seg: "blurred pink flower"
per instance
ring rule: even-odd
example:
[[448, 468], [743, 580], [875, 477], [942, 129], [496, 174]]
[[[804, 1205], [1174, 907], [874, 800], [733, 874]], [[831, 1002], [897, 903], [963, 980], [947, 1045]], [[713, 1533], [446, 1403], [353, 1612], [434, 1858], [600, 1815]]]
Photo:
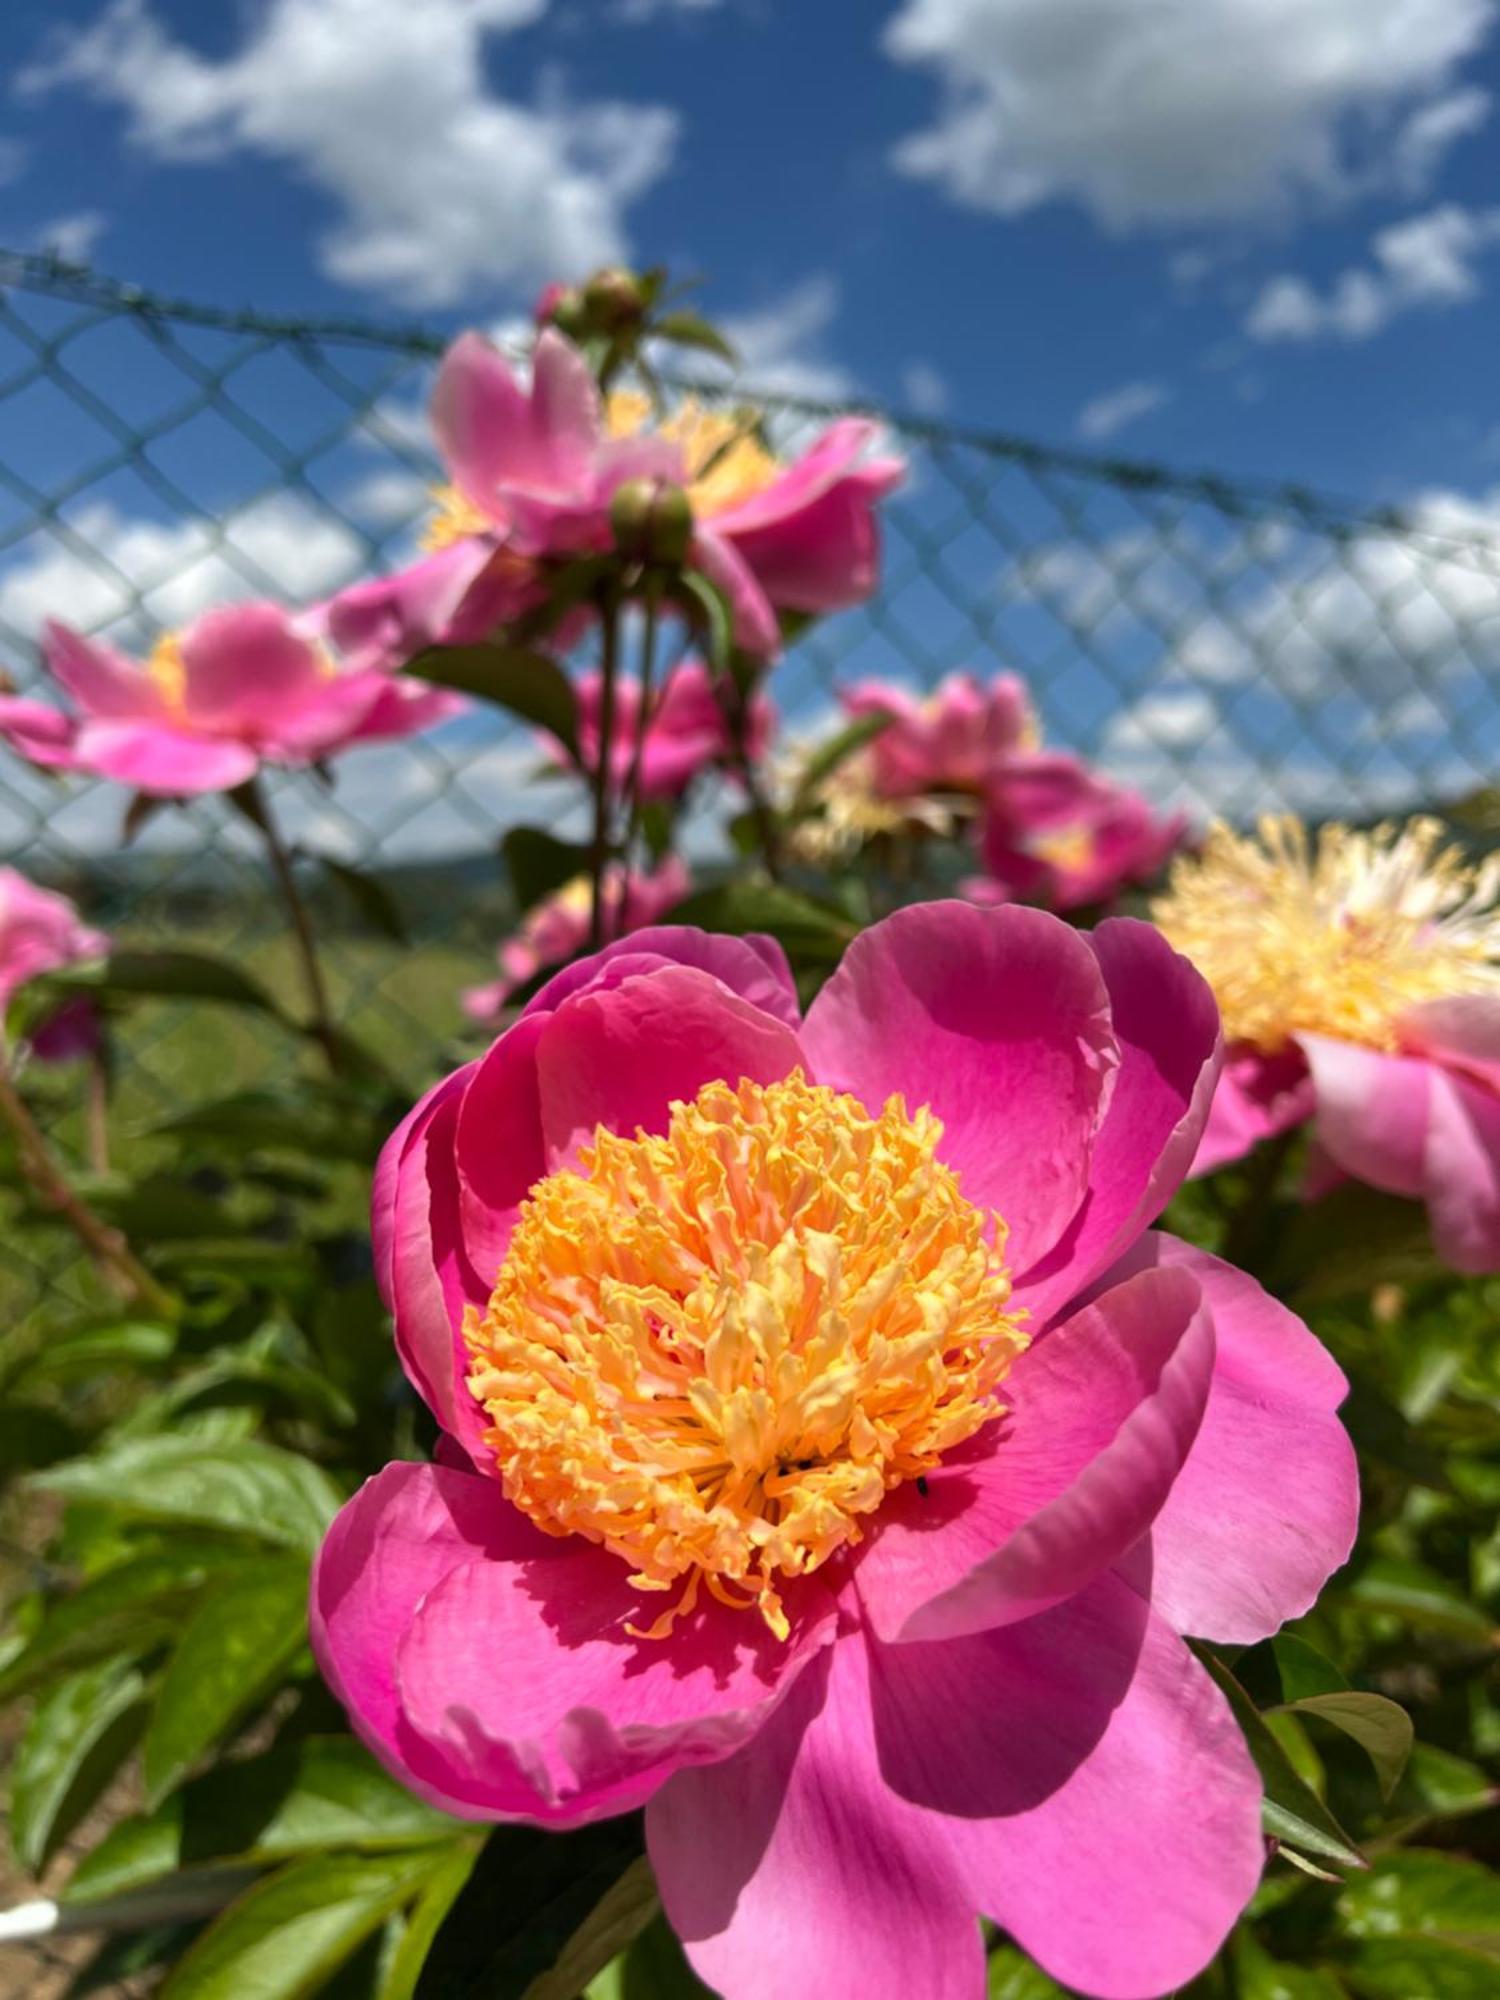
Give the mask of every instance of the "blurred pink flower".
[[998, 673], [986, 684], [971, 672], [949, 674], [924, 698], [899, 684], [871, 679], [849, 687], [840, 694], [841, 705], [851, 720], [882, 715], [892, 718], [868, 748], [872, 787], [882, 797], [900, 798], [937, 791], [985, 793], [1015, 757], [1036, 751], [1039, 731], [1024, 683], [1015, 673]]
[[461, 709], [461, 699], [364, 665], [342, 670], [324, 644], [308, 630], [323, 614], [301, 622], [271, 603], [250, 603], [207, 612], [140, 661], [53, 620], [46, 627], [43, 655], [72, 706], [61, 710], [21, 696], [0, 698], [0, 732], [17, 751], [42, 767], [101, 775], [152, 796], [179, 797], [232, 789], [252, 778], [264, 763], [297, 766], [323, 761], [360, 742], [405, 737]]
[[682, 486], [693, 506], [694, 532], [688, 560], [722, 591], [731, 608], [737, 644], [754, 656], [773, 656], [781, 647], [778, 612], [819, 614], [863, 601], [879, 580], [875, 505], [904, 475], [900, 460], [867, 456], [878, 427], [860, 418], [836, 422], [796, 463], [785, 467], [766, 451], [740, 414], [686, 405], [656, 425], [647, 398], [624, 390], [603, 401], [585, 359], [565, 336], [548, 326], [536, 340], [529, 388], [523, 388], [508, 362], [477, 332], [460, 335], [443, 361], [433, 398], [432, 421], [451, 479], [428, 537], [435, 548], [467, 544], [503, 548], [523, 561], [601, 551], [611, 546], [610, 503], [621, 485], [637, 480]]
[[1017, 760], [997, 778], [988, 794], [980, 841], [988, 879], [965, 885], [973, 900], [996, 901], [1011, 897], [1036, 901], [1061, 912], [1109, 902], [1125, 888], [1149, 882], [1187, 837], [1186, 815], [1158, 816], [1147, 799], [1065, 754], [1041, 753]]
[[[467, 990], [462, 997], [463, 1010], [474, 1020], [492, 1021], [502, 1012], [511, 995], [545, 968], [568, 962], [587, 945], [590, 930], [591, 888], [587, 876], [581, 876], [529, 909], [515, 934], [500, 946], [497, 957], [504, 976], [499, 981]], [[651, 872], [624, 871], [613, 863], [606, 877], [607, 928], [614, 939], [651, 925], [691, 893], [691, 877], [683, 861], [670, 854]]]
[[[664, 689], [653, 696], [654, 715], [647, 733], [641, 764], [642, 797], [648, 801], [677, 799], [700, 773], [729, 760], [733, 748], [727, 723], [707, 665], [696, 659], [685, 659], [671, 672]], [[617, 685], [610, 777], [616, 790], [622, 794], [629, 779], [636, 750], [640, 711], [640, 683], [625, 679]], [[591, 669], [576, 680], [580, 744], [585, 770], [595, 770], [598, 758], [603, 681], [600, 671]], [[777, 712], [764, 691], [752, 695], [747, 720], [747, 751], [754, 760], [764, 756], [774, 732]]]
[[[13, 868], [0, 867], [0, 1018], [18, 991], [34, 979], [69, 965], [105, 957], [111, 944], [107, 935], [83, 923], [74, 905], [64, 896], [38, 887]], [[30, 1028], [29, 1041], [32, 1056], [46, 1062], [64, 1062], [89, 1053], [99, 1042], [98, 1012], [85, 994], [63, 1000], [51, 1013]]]
[[1261, 1783], [1224, 1699], [1181, 1635], [1241, 1646], [1306, 1611], [1354, 1538], [1357, 1468], [1336, 1410], [1347, 1384], [1308, 1328], [1243, 1273], [1149, 1228], [1189, 1166], [1218, 1072], [1218, 1015], [1206, 985], [1149, 925], [1114, 921], [1088, 937], [1043, 911], [941, 903], [904, 909], [859, 937], [804, 1017], [783, 954], [771, 941], [659, 927], [626, 939], [554, 977], [489, 1050], [431, 1090], [387, 1143], [373, 1196], [376, 1266], [407, 1373], [446, 1433], [437, 1465], [391, 1464], [345, 1505], [316, 1560], [310, 1628], [319, 1664], [365, 1742], [414, 1792], [462, 1816], [570, 1827], [645, 1806], [648, 1848], [667, 1914], [701, 1976], [728, 2000], [780, 2000], [788, 1984], [877, 2000], [984, 1993], [983, 1910], [1067, 1986], [1105, 1997], [1159, 1995], [1190, 1981], [1220, 1946], [1262, 1871]]

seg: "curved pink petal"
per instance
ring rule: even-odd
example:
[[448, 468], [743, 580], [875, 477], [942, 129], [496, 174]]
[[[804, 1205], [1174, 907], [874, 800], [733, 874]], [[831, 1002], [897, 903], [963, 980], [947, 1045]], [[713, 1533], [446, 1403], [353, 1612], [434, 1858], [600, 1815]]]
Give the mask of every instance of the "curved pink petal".
[[935, 1835], [933, 1817], [896, 1798], [884, 1779], [873, 1739], [866, 1648], [857, 1637], [842, 1640], [806, 1670], [755, 1741], [728, 1762], [677, 1775], [647, 1807], [648, 1848], [667, 1916], [702, 1979], [737, 2000], [785, 2000], [790, 1984], [798, 1990], [874, 2000], [972, 2000], [984, 1987], [984, 1958], [974, 1902], [964, 1894], [957, 1867]]
[[1351, 1440], [1336, 1413], [1348, 1384], [1331, 1356], [1297, 1316], [1266, 1293], [1252, 1277], [1170, 1236], [1152, 1233], [1131, 1255], [1125, 1268], [1185, 1269], [1201, 1285], [1216, 1332], [1216, 1363], [1202, 1426], [1151, 1531], [1152, 1605], [1179, 1632], [1223, 1643], [1253, 1644], [1309, 1610], [1329, 1577], [1349, 1557], [1360, 1511], [1358, 1471]]
[[555, 1011], [565, 999], [594, 985], [617, 985], [625, 979], [674, 964], [704, 971], [764, 1013], [794, 1029], [801, 1027], [801, 1012], [791, 971], [783, 948], [776, 939], [755, 932], [741, 936], [705, 932], [692, 926], [647, 926], [562, 969], [529, 1002], [524, 1012]]
[[575, 1825], [638, 1807], [676, 1771], [726, 1759], [755, 1734], [802, 1668], [833, 1637], [834, 1603], [815, 1582], [799, 1586], [790, 1641], [777, 1640], [759, 1617], [705, 1600], [662, 1641], [632, 1637], [629, 1627], [651, 1623], [662, 1603], [631, 1587], [629, 1565], [575, 1535], [513, 1561], [473, 1560], [451, 1570], [424, 1592], [396, 1646], [396, 1689], [405, 1729], [451, 1773], [452, 1790], [492, 1816], [523, 1816], [557, 1826]]
[[1423, 1164], [1425, 1191], [1436, 1249], [1459, 1272], [1477, 1276], [1500, 1270], [1500, 1095], [1458, 1073], [1435, 1069], [1430, 1082], [1429, 1122]]
[[878, 1633], [894, 1641], [945, 1640], [1030, 1617], [1077, 1591], [1132, 1548], [1162, 1510], [1197, 1436], [1213, 1377], [1215, 1332], [1197, 1283], [1185, 1272], [1157, 1271], [1113, 1286], [1022, 1355], [1003, 1386], [1007, 1417], [927, 1477], [926, 1492], [903, 1486], [886, 1501], [856, 1572], [860, 1596]]
[[250, 602], [209, 611], [182, 632], [178, 640], [184, 676], [183, 705], [187, 727], [274, 735], [279, 724], [315, 700], [325, 687], [326, 656], [278, 605]]
[[1121, 1062], [1104, 1119], [1094, 1139], [1087, 1199], [1067, 1232], [1017, 1286], [1015, 1298], [1032, 1312], [1034, 1326], [1039, 1329], [1128, 1247], [1166, 1206], [1191, 1167], [1214, 1093], [1219, 1057], [1219, 1014], [1211, 989], [1188, 960], [1174, 952], [1154, 925], [1116, 918], [1088, 934], [1105, 979]]
[[1423, 1058], [1388, 1054], [1317, 1035], [1305, 1034], [1298, 1038], [1309, 1066], [1316, 1095], [1316, 1135], [1325, 1152], [1351, 1176], [1388, 1192], [1411, 1197], [1423, 1193], [1424, 1165], [1433, 1065]]
[[882, 1774], [894, 1793], [921, 1810], [931, 1849], [948, 1858], [974, 1904], [1002, 1925], [1055, 1978], [1101, 2000], [1142, 2000], [1183, 1986], [1210, 1961], [1257, 1886], [1263, 1863], [1260, 1779], [1223, 1696], [1180, 1639], [1117, 1577], [1105, 1575], [1062, 1605], [1022, 1624], [942, 1645], [872, 1646], [872, 1695]]
[[256, 750], [245, 744], [151, 723], [89, 722], [80, 727], [76, 747], [76, 765], [153, 796], [180, 797], [233, 789], [253, 776], [261, 763]]
[[21, 755], [37, 766], [47, 769], [71, 770], [79, 768], [77, 750], [78, 718], [47, 704], [25, 697], [0, 695], [0, 735]]
[[1431, 1058], [1500, 1094], [1500, 999], [1490, 995], [1469, 994], [1423, 1004], [1406, 1010], [1399, 1024], [1403, 1052]]
[[58, 620], [47, 620], [43, 629], [42, 651], [50, 672], [84, 716], [101, 720], [143, 720], [163, 718], [168, 706], [158, 684], [142, 665], [102, 641], [90, 639]]
[[[106, 955], [110, 941], [104, 933], [86, 926], [68, 898], [37, 886], [13, 868], [0, 866], [0, 1013], [19, 988], [42, 975], [74, 963]], [[75, 1010], [81, 1005], [87, 1018], [87, 1047], [97, 1040], [97, 1020], [91, 1006], [82, 999], [66, 1004], [32, 1038], [33, 1050], [49, 1060], [65, 1059], [71, 1031], [74, 1040], [82, 1027]], [[43, 1051], [42, 1035], [52, 1030], [50, 1056]]]
[[495, 552], [484, 538], [473, 537], [455, 542], [392, 575], [368, 579], [344, 589], [320, 608], [320, 617], [332, 643], [353, 669], [373, 666], [391, 671], [402, 669], [417, 653], [444, 640], [460, 605]]
[[494, 1285], [522, 1202], [549, 1170], [543, 1139], [537, 1049], [550, 1017], [533, 1014], [514, 1023], [471, 1070], [460, 1097], [453, 1137], [461, 1226], [468, 1261], [482, 1282]]
[[399, 739], [418, 734], [469, 711], [471, 704], [461, 695], [413, 679], [403, 680], [381, 673], [374, 696], [347, 740], [351, 744]]
[[447, 1811], [473, 1815], [472, 1799], [447, 1789], [448, 1772], [404, 1724], [395, 1673], [397, 1651], [421, 1600], [455, 1569], [482, 1557], [499, 1565], [537, 1554], [554, 1559], [558, 1546], [505, 1501], [497, 1480], [441, 1466], [397, 1462], [367, 1480], [336, 1516], [314, 1562], [309, 1602], [309, 1636], [319, 1667], [362, 1740], [410, 1789]]
[[1076, 930], [1043, 913], [1011, 907], [983, 909], [957, 901], [908, 906], [858, 936], [810, 1009], [802, 1038], [817, 1080], [851, 1092], [874, 1111], [896, 1092], [904, 1095], [909, 1112], [929, 1106], [945, 1126], [938, 1153], [959, 1172], [968, 1201], [999, 1212], [1010, 1230], [1005, 1259], [1022, 1277], [1059, 1240], [1077, 1213], [1088, 1191], [1090, 1153], [1118, 1061], [1105, 985], [1096, 956]]
[[893, 481], [869, 481], [857, 472], [839, 480], [799, 510], [753, 530], [727, 527], [719, 516], [711, 521], [715, 536], [743, 559], [772, 603], [780, 609], [824, 614], [862, 602], [872, 594], [879, 581], [880, 529], [874, 503]]
[[624, 1135], [665, 1130], [672, 1101], [691, 1101], [705, 1084], [713, 1080], [773, 1082], [786, 1076], [803, 1060], [797, 1038], [785, 1025], [729, 991], [705, 972], [674, 965], [569, 999], [550, 1018], [539, 1041], [536, 1058], [542, 1117], [549, 1161], [554, 1168], [571, 1162], [600, 1125]]
[[751, 567], [731, 542], [719, 535], [712, 526], [697, 524], [691, 555], [692, 562], [724, 598], [729, 609], [735, 644], [753, 657], [763, 659], [774, 658], [781, 652], [782, 636], [773, 606]]
[[513, 485], [560, 497], [576, 493], [587, 477], [602, 425], [597, 389], [586, 363], [567, 339], [550, 327], [540, 335], [533, 355], [531, 393], [524, 391], [506, 361], [488, 340], [473, 332], [462, 333], [447, 351], [439, 371], [431, 402], [431, 418], [438, 445], [458, 487], [472, 500], [505, 521], [504, 489]]
[[[869, 419], [854, 417], [837, 420], [797, 459], [782, 470], [774, 480], [733, 507], [722, 510], [714, 516], [715, 526], [738, 537], [800, 514], [855, 471], [862, 454], [878, 439], [881, 427]], [[872, 498], [878, 498], [905, 477], [905, 464], [898, 459], [873, 460], [858, 470], [868, 474]]]
[[1314, 1112], [1317, 1095], [1302, 1052], [1294, 1043], [1275, 1055], [1266, 1054], [1247, 1044], [1234, 1044], [1226, 1052], [1224, 1064], [1190, 1174], [1194, 1179], [1238, 1160], [1264, 1140], [1304, 1122]]

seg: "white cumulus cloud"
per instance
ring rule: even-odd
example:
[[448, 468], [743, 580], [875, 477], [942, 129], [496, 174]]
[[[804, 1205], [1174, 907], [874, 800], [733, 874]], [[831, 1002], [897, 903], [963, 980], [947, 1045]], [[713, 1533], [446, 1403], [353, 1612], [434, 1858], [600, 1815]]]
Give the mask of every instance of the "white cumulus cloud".
[[896, 61], [934, 71], [942, 92], [933, 124], [900, 142], [895, 157], [901, 171], [932, 181], [966, 206], [1014, 214], [1055, 198], [1077, 201], [1110, 226], [1247, 215], [1309, 195], [1324, 203], [1378, 183], [1426, 183], [1444, 151], [1484, 114], [1477, 94], [1454, 80], [1494, 25], [1494, 0], [907, 0], [885, 31], [884, 47]]
[[262, 0], [234, 52], [216, 60], [180, 42], [142, 0], [116, 0], [90, 27], [58, 31], [45, 55], [20, 77], [26, 92], [75, 87], [126, 108], [131, 140], [159, 160], [203, 162], [249, 152], [276, 158], [331, 198], [338, 216], [319, 244], [323, 266], [337, 280], [431, 305], [450, 304], [476, 290], [573, 275], [626, 254], [625, 209], [666, 170], [675, 146], [679, 118], [665, 106], [574, 100], [554, 81], [530, 104], [497, 94], [485, 71], [489, 38], [532, 24], [547, 10], [543, 0]]
[[1133, 381], [1087, 402], [1077, 415], [1076, 428], [1080, 436], [1091, 441], [1102, 442], [1154, 412], [1171, 399], [1171, 390], [1159, 381]]
[[1386, 228], [1373, 237], [1370, 263], [1344, 269], [1324, 293], [1296, 274], [1282, 273], [1265, 282], [1246, 320], [1246, 332], [1260, 341], [1309, 341], [1331, 337], [1354, 343], [1373, 337], [1400, 314], [1418, 308], [1444, 308], [1469, 302], [1481, 293], [1478, 259], [1500, 240], [1500, 209], [1473, 211], [1449, 203]]

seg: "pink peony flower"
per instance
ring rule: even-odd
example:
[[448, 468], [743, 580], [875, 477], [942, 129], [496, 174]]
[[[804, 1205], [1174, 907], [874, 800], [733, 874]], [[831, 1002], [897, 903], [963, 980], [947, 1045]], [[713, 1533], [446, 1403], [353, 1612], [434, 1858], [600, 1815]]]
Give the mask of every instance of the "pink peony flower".
[[[38, 887], [13, 868], [0, 867], [0, 1018], [18, 991], [36, 978], [69, 965], [104, 957], [110, 948], [107, 935], [84, 924], [73, 904], [64, 896]], [[30, 1032], [31, 1055], [43, 1061], [62, 1062], [87, 1054], [99, 1043], [98, 1014], [86, 995], [64, 1001]]]
[[1249, 1643], [1306, 1610], [1350, 1547], [1358, 1508], [1353, 1453], [1335, 1413], [1345, 1380], [1307, 1328], [1242, 1273], [1148, 1228], [1190, 1164], [1218, 1070], [1218, 1017], [1206, 985], [1149, 925], [1113, 921], [1087, 937], [1043, 911], [944, 903], [906, 908], [859, 937], [804, 1019], [780, 948], [767, 940], [649, 928], [560, 973], [482, 1057], [435, 1087], [389, 1141], [376, 1176], [375, 1257], [406, 1370], [447, 1433], [438, 1465], [390, 1465], [348, 1502], [323, 1544], [312, 1587], [313, 1646], [363, 1739], [414, 1791], [466, 1817], [570, 1826], [641, 1806], [665, 1910], [702, 1977], [729, 2000], [780, 2000], [793, 1961], [799, 1986], [880, 2000], [911, 1994], [982, 1995], [984, 1910], [1067, 1985], [1121, 2000], [1173, 1990], [1206, 1964], [1254, 1889], [1262, 1864], [1259, 1779], [1223, 1699], [1179, 1634]]
[[851, 719], [877, 715], [890, 716], [889, 724], [871, 743], [868, 753], [874, 790], [883, 797], [900, 798], [936, 791], [985, 793], [1015, 757], [1036, 751], [1039, 730], [1023, 681], [1012, 673], [997, 674], [987, 685], [972, 673], [955, 673], [945, 677], [929, 695], [919, 698], [899, 684], [874, 680], [858, 683], [840, 694], [841, 706]]
[[1158, 817], [1145, 797], [1091, 770], [1074, 758], [1060, 753], [1015, 760], [989, 788], [981, 841], [990, 886], [979, 885], [976, 900], [993, 900], [1003, 895], [1039, 901], [1059, 911], [1109, 902], [1125, 888], [1149, 881], [1186, 837], [1186, 816]]
[[[472, 1019], [491, 1022], [501, 1013], [511, 995], [544, 968], [562, 964], [582, 950], [589, 939], [592, 897], [590, 880], [582, 875], [528, 910], [516, 934], [502, 944], [497, 955], [504, 976], [498, 981], [466, 991], [461, 1003]], [[675, 855], [667, 855], [652, 872], [622, 871], [617, 862], [608, 872], [606, 883], [607, 929], [617, 939], [656, 922], [691, 893], [692, 882], [685, 864]]]
[[369, 665], [341, 671], [322, 641], [278, 606], [257, 602], [211, 611], [157, 646], [147, 661], [137, 661], [54, 620], [45, 628], [44, 657], [73, 706], [60, 710], [20, 696], [0, 699], [0, 732], [20, 753], [42, 767], [95, 773], [154, 796], [177, 797], [232, 789], [252, 778], [263, 763], [297, 766], [320, 761], [363, 741], [404, 737], [445, 718], [463, 705], [457, 697], [394, 679]]
[[1216, 826], [1199, 857], [1181, 860], [1152, 912], [1170, 939], [1196, 961], [1218, 995], [1230, 1053], [1193, 1169], [1199, 1175], [1241, 1157], [1261, 1141], [1312, 1119], [1322, 1186], [1344, 1176], [1426, 1203], [1438, 1252], [1457, 1270], [1473, 1274], [1500, 1271], [1500, 910], [1500, 860], [1471, 866], [1432, 819], [1363, 833], [1329, 824], [1313, 838], [1297, 819], [1271, 818], [1250, 839]]
[[431, 417], [452, 480], [428, 538], [437, 549], [456, 543], [504, 548], [523, 561], [602, 550], [611, 546], [610, 502], [622, 484], [643, 479], [685, 487], [693, 509], [694, 531], [689, 560], [723, 592], [733, 612], [736, 642], [748, 653], [769, 657], [781, 648], [777, 612], [822, 613], [860, 602], [874, 590], [879, 569], [875, 505], [903, 476], [900, 460], [867, 457], [877, 427], [857, 418], [836, 422], [796, 464], [783, 466], [765, 450], [738, 414], [706, 410], [690, 402], [653, 429], [649, 401], [635, 392], [616, 392], [604, 403], [585, 359], [566, 337], [550, 326], [536, 339], [530, 387], [524, 390], [499, 352], [478, 333], [465, 333], [449, 348], [435, 387]]
[[[641, 762], [642, 796], [648, 801], [679, 798], [698, 775], [727, 761], [733, 751], [729, 731], [708, 667], [696, 659], [686, 659], [673, 670], [662, 691], [653, 696], [654, 716], [647, 734]], [[627, 679], [617, 685], [610, 779], [621, 794], [629, 781], [636, 750], [640, 711], [640, 683]], [[596, 670], [581, 675], [576, 682], [580, 745], [586, 770], [595, 770], [599, 753], [603, 676]], [[775, 709], [764, 691], [751, 697], [747, 721], [747, 750], [753, 759], [764, 757], [775, 729]]]

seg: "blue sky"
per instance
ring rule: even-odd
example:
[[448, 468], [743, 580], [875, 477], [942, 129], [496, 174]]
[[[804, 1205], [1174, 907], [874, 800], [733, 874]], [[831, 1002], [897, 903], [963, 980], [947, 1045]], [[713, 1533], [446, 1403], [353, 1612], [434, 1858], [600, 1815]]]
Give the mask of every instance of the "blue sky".
[[13, 80], [0, 112], [0, 241], [61, 241], [112, 273], [214, 301], [409, 316], [440, 324], [512, 309], [544, 275], [619, 250], [704, 273], [707, 302], [742, 325], [753, 365], [811, 389], [849, 386], [982, 424], [1390, 498], [1434, 485], [1479, 492], [1500, 476], [1491, 286], [1500, 270], [1496, 12], [1491, 0], [824, 0], [266, 0], [206, 6], [182, 0], [10, 0], [6, 33]]

